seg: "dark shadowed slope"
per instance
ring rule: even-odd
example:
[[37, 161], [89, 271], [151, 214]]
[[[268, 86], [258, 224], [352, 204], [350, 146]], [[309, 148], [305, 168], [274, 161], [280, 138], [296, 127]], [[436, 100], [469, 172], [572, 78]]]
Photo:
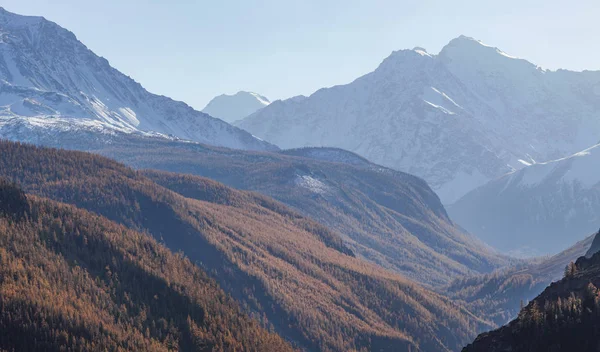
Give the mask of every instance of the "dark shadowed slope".
[[589, 258], [595, 254], [596, 253], [600, 251], [600, 230], [594, 237], [593, 241], [592, 241], [591, 245], [585, 255], [585, 256]]
[[552, 284], [522, 310], [517, 318], [506, 326], [494, 331], [480, 335], [473, 343], [462, 350], [466, 352], [475, 352], [479, 351], [492, 352], [501, 351], [524, 352], [545, 351], [568, 352], [572, 351], [591, 352], [600, 350], [600, 289], [600, 254], [596, 254], [590, 258], [581, 257], [575, 264], [571, 263], [565, 270], [565, 277], [561, 280]]
[[[272, 324], [277, 332], [304, 348], [327, 351], [371, 350], [384, 351], [423, 350], [447, 351], [456, 350], [490, 325], [445, 298], [401, 277], [352, 256], [335, 233], [276, 202], [251, 193], [233, 190], [209, 180], [193, 177], [189, 195], [199, 199], [186, 198], [159, 185], [141, 174], [111, 160], [85, 153], [53, 150], [5, 142], [0, 144], [0, 174], [20, 183], [29, 191], [88, 209], [135, 229], [146, 231], [175, 251], [181, 251], [217, 278], [221, 286], [264, 322]], [[165, 184], [186, 186], [191, 176], [154, 175]]]
[[447, 287], [440, 290], [458, 302], [462, 302], [479, 316], [485, 316], [499, 326], [505, 324], [516, 317], [520, 309], [521, 303], [527, 303], [541, 292], [551, 283], [562, 278], [565, 266], [588, 252], [594, 238], [593, 234], [564, 251], [553, 256], [537, 259], [489, 274], [455, 280]]
[[15, 186], [0, 180], [0, 350], [14, 351], [105, 350], [152, 351], [184, 350], [193, 351], [292, 351], [291, 347], [277, 335], [268, 332], [243, 313], [235, 301], [226, 295], [208, 275], [180, 255], [175, 255], [148, 236], [131, 230], [98, 216], [64, 204], [33, 196], [26, 196]]

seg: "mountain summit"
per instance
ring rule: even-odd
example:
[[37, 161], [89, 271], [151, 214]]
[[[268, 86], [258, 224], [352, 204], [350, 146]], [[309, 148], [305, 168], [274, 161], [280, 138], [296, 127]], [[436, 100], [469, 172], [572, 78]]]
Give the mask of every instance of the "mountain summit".
[[286, 148], [313, 146], [336, 147], [350, 150], [374, 162], [423, 177], [430, 183], [446, 204], [451, 204], [472, 189], [504, 174], [535, 162], [557, 159], [585, 149], [600, 140], [600, 94], [600, 72], [549, 71], [468, 37], [462, 36], [448, 43], [437, 56], [419, 48], [396, 51], [383, 61], [376, 70], [347, 84], [319, 90], [306, 99], [275, 102], [241, 121], [237, 125], [265, 140]]
[[246, 117], [260, 109], [270, 104], [270, 100], [261, 95], [251, 92], [241, 91], [233, 95], [227, 95], [223, 94], [212, 99], [202, 111], [207, 114], [221, 119], [229, 123], [233, 123]]
[[41, 17], [20, 16], [0, 8], [0, 135], [7, 138], [15, 131], [24, 128], [48, 131], [81, 129], [113, 133], [117, 131], [129, 133], [156, 133], [193, 141], [234, 148], [260, 150], [275, 149], [275, 147], [259, 140], [248, 133], [193, 109], [184, 103], [150, 93], [134, 80], [111, 67], [107, 60], [94, 54], [69, 31]]

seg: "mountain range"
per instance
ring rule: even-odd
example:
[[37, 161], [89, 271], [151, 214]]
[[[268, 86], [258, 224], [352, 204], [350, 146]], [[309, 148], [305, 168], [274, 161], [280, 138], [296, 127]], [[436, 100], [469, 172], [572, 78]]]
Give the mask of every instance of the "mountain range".
[[241, 149], [264, 150], [277, 150], [275, 146], [262, 141], [240, 129], [193, 109], [184, 103], [150, 93], [134, 80], [111, 67], [107, 60], [94, 54], [69, 31], [41, 17], [20, 16], [0, 8], [0, 130], [6, 131], [25, 125], [32, 125], [51, 134], [58, 131], [81, 130], [108, 133], [120, 132], [142, 134], [153, 134]]
[[600, 145], [596, 145], [571, 156], [549, 162], [537, 163], [506, 175], [488, 183], [470, 192], [454, 204], [447, 207], [453, 220], [470, 232], [501, 251], [521, 256], [545, 255], [555, 253], [592, 232], [600, 226]]
[[[161, 125], [175, 126], [188, 121], [171, 110], [185, 105], [146, 92], [141, 86], [109, 66], [106, 61], [92, 53], [68, 31], [42, 18], [15, 15], [2, 10], [0, 14], [4, 39], [0, 49], [4, 56], [5, 69], [4, 90], [0, 92], [0, 97], [6, 97], [5, 113], [0, 115], [0, 136], [7, 139], [63, 148], [97, 152], [139, 168], [150, 168], [208, 176], [231, 186], [263, 193], [293, 207], [298, 211], [341, 233], [346, 244], [361, 257], [429, 285], [443, 284], [460, 275], [485, 273], [506, 264], [509, 260], [458, 228], [451, 221], [437, 196], [424, 181], [414, 176], [375, 164], [353, 153], [337, 149], [311, 149], [262, 154], [257, 152], [276, 152], [277, 148], [219, 120], [186, 108], [202, 137], [189, 135], [196, 128], [186, 127], [176, 135], [153, 123], [161, 119]], [[41, 115], [17, 109], [25, 100], [40, 103], [39, 95], [58, 94], [69, 102], [64, 109], [50, 115]], [[137, 116], [146, 111], [153, 120], [147, 125], [125, 120], [116, 106], [121, 104], [130, 106]], [[234, 134], [205, 138], [215, 123]], [[216, 148], [219, 146], [261, 150], [255, 152]], [[241, 93], [231, 98], [237, 101], [244, 96], [256, 99], [257, 95]], [[15, 89], [23, 92], [19, 96], [8, 93]], [[92, 103], [96, 98], [103, 103]]]
[[233, 150], [160, 138], [119, 133], [111, 134], [91, 134], [87, 131], [72, 131], [49, 135], [44, 131], [26, 126], [10, 137], [16, 140], [34, 141], [38, 145], [88, 151], [104, 155], [139, 169], [154, 169], [209, 177], [232, 187], [259, 192], [276, 199], [330, 228], [339, 232], [347, 245], [360, 257], [428, 285], [446, 284], [458, 276], [485, 273], [509, 264], [513, 260], [499, 254], [479, 240], [461, 230], [449, 218], [439, 199], [422, 179], [374, 164], [355, 154], [343, 150], [327, 148], [307, 148], [276, 153]]
[[[136, 232], [151, 236], [181, 257], [186, 257], [212, 276], [223, 290], [239, 302], [245, 312], [302, 349], [329, 351], [369, 350], [386, 351], [456, 351], [480, 332], [494, 326], [447, 298], [398, 275], [358, 258], [346, 247], [338, 234], [272, 199], [255, 193], [236, 190], [202, 177], [153, 171], [141, 173], [109, 159], [88, 153], [42, 148], [10, 142], [0, 142], [0, 177], [20, 185], [27, 194], [71, 205], [96, 214]], [[96, 266], [108, 265], [94, 257], [80, 259], [71, 252], [71, 246], [99, 255], [105, 252], [85, 232], [71, 229], [73, 222], [68, 216], [60, 220], [52, 219], [52, 212], [46, 221], [49, 230], [38, 232], [43, 244], [50, 241], [71, 266], [85, 266], [88, 259]], [[121, 261], [137, 261], [139, 254], [159, 261], [153, 246], [147, 244], [137, 251], [134, 243], [126, 247], [110, 245], [116, 252], [107, 267], [127, 271]], [[124, 229], [112, 226], [109, 235], [122, 242], [132, 235]], [[128, 283], [113, 282], [115, 286], [127, 293], [136, 276], [132, 273], [122, 279]], [[173, 280], [174, 289], [189, 291]], [[99, 307], [88, 314], [107, 314]], [[158, 319], [148, 311], [149, 324]], [[89, 275], [91, 282], [99, 274], [93, 271]], [[91, 229], [102, 234], [104, 230], [100, 227]], [[150, 301], [165, 297], [161, 293]], [[74, 241], [60, 236], [75, 236]], [[152, 265], [145, 270], [157, 270]], [[127, 300], [118, 296], [115, 301]], [[0, 237], [10, 243], [1, 232]], [[87, 226], [96, 226], [90, 220]], [[142, 264], [149, 259], [141, 257]]]
[[600, 138], [600, 72], [551, 71], [543, 69], [525, 60], [514, 57], [469, 37], [462, 36], [451, 41], [436, 56], [420, 48], [394, 52], [373, 71], [347, 84], [321, 89], [307, 97], [276, 101], [236, 124], [258, 137], [284, 148], [315, 146], [339, 147], [356, 153], [376, 163], [422, 177], [432, 186], [445, 204], [451, 204], [471, 190], [504, 174], [531, 164], [565, 157], [596, 144]]
[[[435, 56], [422, 48], [394, 52], [374, 71], [350, 83], [273, 103], [253, 92], [217, 97], [201, 112], [169, 98], [152, 94], [85, 47], [72, 33], [43, 18], [15, 15], [0, 8], [0, 239], [0, 350], [119, 350], [362, 351], [458, 351], [482, 333], [517, 318], [504, 328], [481, 335], [466, 350], [590, 349], [599, 302], [598, 259], [599, 236], [583, 238], [598, 227], [600, 72], [548, 71], [468, 37], [455, 38]], [[519, 259], [503, 254], [559, 253], [539, 258]], [[560, 335], [568, 345], [555, 344]]]

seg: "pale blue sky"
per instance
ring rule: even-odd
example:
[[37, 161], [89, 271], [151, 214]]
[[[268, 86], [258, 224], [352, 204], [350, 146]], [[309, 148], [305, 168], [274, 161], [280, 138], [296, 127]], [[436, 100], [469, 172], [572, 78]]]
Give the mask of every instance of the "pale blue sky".
[[545, 68], [591, 69], [600, 70], [600, 0], [549, 0], [455, 1], [311, 0], [298, 1], [272, 0], [154, 1], [146, 0], [4, 0], [0, 5], [13, 12], [30, 15], [41, 15], [69, 29], [95, 53], [108, 59], [113, 66], [135, 79], [152, 92], [169, 96], [200, 109], [215, 95], [243, 90], [257, 91], [273, 100], [301, 94], [307, 95], [322, 87], [346, 83], [372, 70], [393, 50], [423, 46], [431, 53], [437, 53], [449, 40], [462, 34], [477, 38], [510, 54], [527, 59]]

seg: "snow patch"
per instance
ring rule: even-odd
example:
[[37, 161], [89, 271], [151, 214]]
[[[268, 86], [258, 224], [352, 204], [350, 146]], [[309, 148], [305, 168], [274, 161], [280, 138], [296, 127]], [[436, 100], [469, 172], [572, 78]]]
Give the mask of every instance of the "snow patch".
[[441, 91], [434, 87], [429, 87], [424, 90], [423, 95], [423, 101], [429, 105], [433, 107], [442, 111], [443, 113], [451, 115], [455, 115], [455, 112], [451, 109], [461, 109], [463, 108], [459, 105], [451, 98], [445, 93]]
[[432, 55], [427, 52], [426, 49], [425, 49], [421, 47], [416, 47], [412, 50], [414, 51], [419, 54], [419, 55], [424, 56], [432, 57]]
[[426, 100], [423, 100], [424, 102], [433, 107], [441, 111], [446, 114], [453, 115], [455, 115], [455, 113], [443, 107], [432, 103]]
[[298, 175], [295, 181], [296, 185], [303, 188], [307, 189], [312, 192], [318, 194], [325, 194], [328, 190], [328, 186], [321, 181], [311, 176], [305, 175]]
[[518, 159], [518, 162], [526, 166], [530, 166], [533, 164], [531, 163], [521, 159]]
[[136, 114], [132, 109], [128, 108], [119, 108], [118, 111], [127, 119], [130, 124], [134, 126], [139, 126], [140, 122], [137, 118]]

